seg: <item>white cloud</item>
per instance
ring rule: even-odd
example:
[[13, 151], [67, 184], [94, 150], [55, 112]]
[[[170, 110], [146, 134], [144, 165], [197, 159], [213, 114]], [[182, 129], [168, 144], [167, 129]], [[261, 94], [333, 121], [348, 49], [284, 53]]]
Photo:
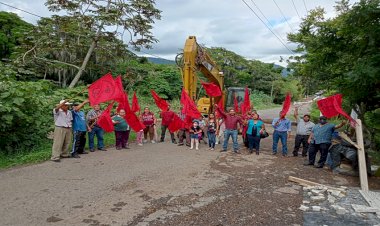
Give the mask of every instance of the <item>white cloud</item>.
[[[156, 22], [154, 26], [153, 33], [160, 42], [153, 45], [154, 49], [143, 51], [169, 59], [174, 59], [175, 55], [182, 49], [186, 39], [190, 35], [195, 35], [199, 43], [211, 47], [222, 47], [235, 52], [250, 59], [257, 59], [266, 62], [271, 62], [279, 63], [280, 56], [287, 58], [291, 54], [281, 43], [249, 9], [241, 0], [193, 0], [189, 1], [181, 0], [156, 0], [157, 8], [162, 10], [162, 20]], [[252, 2], [256, 3], [265, 16], [269, 19], [270, 24], [263, 18], [264, 22], [269, 26], [274, 25], [273, 30], [283, 41], [290, 50], [296, 46], [287, 42], [286, 36], [291, 30], [288, 24], [296, 31], [301, 20], [297, 15], [291, 0], [275, 0], [288, 20], [287, 24], [283, 17], [272, 0], [245, 0], [258, 15], [262, 17], [260, 13]], [[31, 12], [41, 16], [49, 16], [51, 14], [44, 5], [45, 0], [35, 0], [31, 1], [27, 0], [5, 0], [6, 3]], [[306, 10], [303, 3], [305, 1], [308, 10], [312, 9], [318, 6], [324, 7], [328, 17], [334, 16], [334, 1], [330, 0], [294, 0], [298, 11], [301, 17], [306, 17]], [[25, 20], [35, 24], [38, 18], [20, 11], [15, 10], [0, 4], [0, 10], [10, 11], [15, 12]]]

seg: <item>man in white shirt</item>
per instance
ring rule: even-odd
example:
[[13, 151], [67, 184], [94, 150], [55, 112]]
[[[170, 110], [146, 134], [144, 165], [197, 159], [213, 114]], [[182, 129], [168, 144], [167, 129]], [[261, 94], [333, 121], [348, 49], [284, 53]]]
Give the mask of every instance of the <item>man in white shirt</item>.
[[298, 117], [298, 107], [296, 107], [294, 112], [294, 116], [296, 120], [297, 124], [297, 130], [295, 140], [295, 144], [293, 154], [294, 157], [298, 156], [298, 152], [301, 145], [301, 143], [303, 148], [302, 152], [302, 156], [305, 157], [307, 156], [308, 146], [309, 146], [308, 141], [309, 136], [311, 133], [312, 129], [315, 125], [314, 123], [310, 121], [310, 115], [306, 114], [304, 115], [302, 119]]
[[69, 103], [65, 100], [61, 100], [59, 105], [55, 106], [57, 107], [53, 109], [54, 120], [55, 124], [54, 135], [51, 160], [55, 162], [60, 162], [60, 158], [66, 158], [70, 157], [69, 152], [69, 147], [72, 137], [72, 121], [73, 119], [71, 111], [68, 110], [71, 103]]

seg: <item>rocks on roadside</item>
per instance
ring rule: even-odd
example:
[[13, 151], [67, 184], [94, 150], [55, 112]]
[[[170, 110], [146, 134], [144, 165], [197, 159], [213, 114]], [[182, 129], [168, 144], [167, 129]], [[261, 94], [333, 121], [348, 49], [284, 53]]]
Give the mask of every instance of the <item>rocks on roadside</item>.
[[[334, 208], [338, 215], [339, 214], [343, 214], [347, 213], [347, 210], [337, 205], [334, 205], [337, 200], [345, 196], [347, 187], [333, 188], [334, 187], [322, 186], [305, 186], [307, 187], [303, 187], [303, 190], [306, 195], [306, 197], [308, 197], [310, 201], [306, 200], [304, 200], [302, 205], [298, 208], [303, 211], [308, 211], [310, 210], [318, 212], [323, 210], [325, 209], [320, 206], [315, 204], [321, 203], [327, 200], [330, 205], [331, 203], [333, 210]], [[310, 207], [307, 205], [311, 205]]]

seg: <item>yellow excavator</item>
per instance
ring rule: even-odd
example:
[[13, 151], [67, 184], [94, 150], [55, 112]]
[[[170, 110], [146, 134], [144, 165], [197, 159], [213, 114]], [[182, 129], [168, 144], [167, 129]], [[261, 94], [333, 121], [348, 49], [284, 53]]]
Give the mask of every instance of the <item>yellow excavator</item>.
[[[180, 67], [183, 81], [183, 86], [193, 100], [196, 101], [198, 110], [204, 115], [207, 115], [213, 111], [213, 105], [219, 102], [222, 97], [224, 101], [224, 105], [226, 108], [233, 107], [235, 98], [237, 99], [239, 106], [244, 100], [245, 88], [237, 87], [230, 87], [225, 90], [224, 83], [224, 77], [223, 73], [208, 54], [205, 49], [198, 44], [195, 36], [189, 36], [185, 43], [183, 53], [176, 55], [176, 64]], [[208, 81], [220, 87], [222, 91], [222, 96], [213, 98], [209, 97], [203, 97], [198, 99], [197, 93], [198, 89], [198, 80], [197, 71], [200, 71]]]

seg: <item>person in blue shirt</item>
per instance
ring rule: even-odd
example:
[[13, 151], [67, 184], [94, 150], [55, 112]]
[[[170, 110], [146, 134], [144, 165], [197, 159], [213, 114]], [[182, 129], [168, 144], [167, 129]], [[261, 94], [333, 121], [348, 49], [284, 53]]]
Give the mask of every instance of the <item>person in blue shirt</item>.
[[316, 168], [323, 168], [327, 158], [329, 148], [331, 145], [332, 139], [332, 135], [336, 129], [339, 129], [347, 123], [343, 121], [338, 125], [333, 124], [327, 122], [327, 118], [324, 116], [319, 117], [319, 123], [313, 127], [313, 128], [308, 140], [309, 146], [309, 159], [308, 163], [303, 164], [313, 166], [314, 166], [315, 162], [316, 152], [320, 151], [321, 155]]
[[252, 118], [249, 119], [247, 125], [248, 126], [246, 134], [247, 134], [249, 150], [250, 153], [253, 153], [253, 149], [257, 150], [256, 151], [256, 155], [259, 155], [260, 141], [261, 140], [260, 135], [261, 134], [265, 131], [265, 126], [263, 121], [261, 120], [260, 119], [258, 114], [254, 112], [251, 116]]
[[87, 126], [85, 114], [83, 110], [81, 110], [84, 105], [90, 102], [87, 98], [85, 101], [78, 105], [79, 104], [74, 104], [73, 107], [72, 111], [73, 119], [73, 143], [71, 153], [71, 157], [75, 158], [79, 158], [81, 157], [77, 154], [88, 154], [88, 152], [85, 152], [84, 149], [86, 141], [86, 138]]
[[285, 116], [281, 111], [279, 114], [279, 118], [275, 118], [272, 122], [272, 125], [274, 129], [273, 138], [273, 145], [272, 147], [273, 155], [277, 155], [277, 151], [278, 141], [281, 140], [282, 148], [282, 154], [285, 158], [286, 157], [288, 153], [287, 144], [287, 140], [290, 136], [291, 132], [291, 122], [289, 119], [285, 118]]

